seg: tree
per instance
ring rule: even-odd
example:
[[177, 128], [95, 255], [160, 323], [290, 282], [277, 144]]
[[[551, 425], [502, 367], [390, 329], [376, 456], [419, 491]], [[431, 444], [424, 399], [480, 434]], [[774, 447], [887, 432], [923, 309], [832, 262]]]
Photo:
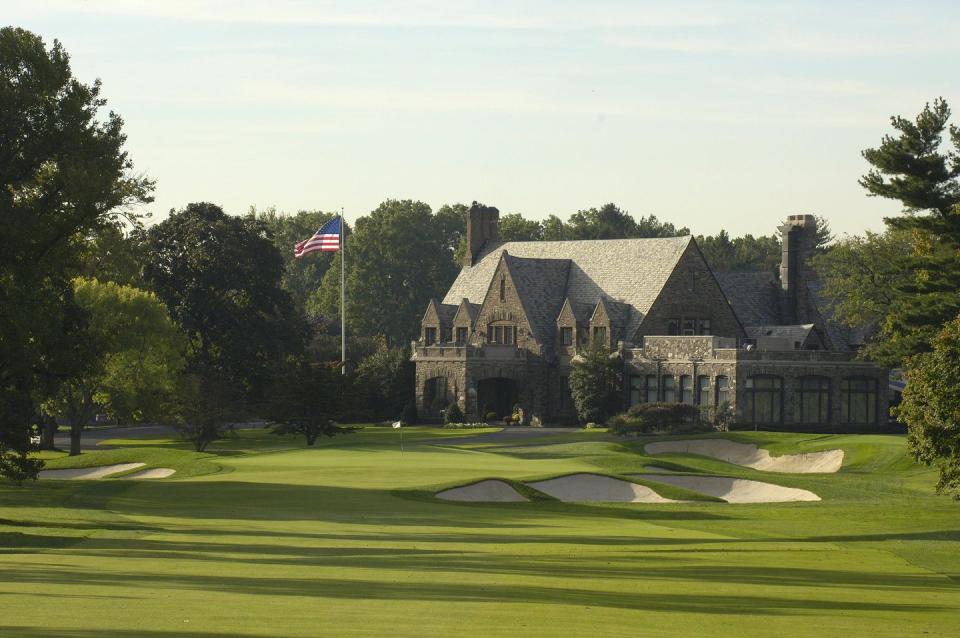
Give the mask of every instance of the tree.
[[53, 412], [66, 419], [71, 429], [70, 455], [79, 455], [82, 430], [100, 409], [120, 419], [135, 421], [167, 417], [177, 385], [177, 378], [183, 369], [186, 342], [169, 316], [166, 307], [152, 293], [110, 282], [77, 278], [73, 283], [76, 303], [88, 314], [84, 337], [90, 346], [88, 363], [83, 372], [63, 382], [57, 395], [48, 403]]
[[960, 311], [960, 156], [960, 130], [955, 126], [948, 127], [953, 149], [944, 153], [940, 149], [950, 116], [950, 110], [945, 100], [941, 98], [927, 105], [913, 121], [898, 116], [890, 118], [897, 135], [885, 135], [878, 147], [864, 150], [862, 155], [873, 167], [859, 180], [870, 196], [899, 200], [904, 206], [905, 216], [884, 219], [889, 228], [911, 233], [913, 240], [912, 250], [898, 260], [898, 264], [912, 274], [911, 280], [899, 284], [899, 290], [904, 293], [903, 301], [891, 307], [888, 317], [890, 342], [881, 352], [888, 361], [903, 360], [916, 353], [930, 351], [932, 337]]
[[586, 422], [601, 422], [618, 411], [621, 404], [621, 373], [622, 364], [617, 353], [613, 353], [601, 343], [591, 343], [587, 349], [572, 360], [569, 381], [572, 398], [580, 420]]
[[414, 401], [415, 368], [410, 359], [409, 349], [405, 347], [389, 347], [382, 337], [376, 350], [360, 362], [353, 376], [354, 393], [366, 410], [372, 410], [375, 419], [394, 419], [400, 416], [405, 405]]
[[897, 411], [898, 417], [908, 425], [908, 447], [915, 458], [928, 465], [936, 465], [939, 469], [938, 492], [952, 493], [956, 499], [960, 499], [960, 395], [957, 391], [957, 380], [960, 376], [960, 316], [946, 324], [933, 340], [931, 352], [916, 355], [910, 360], [903, 400]]
[[316, 320], [318, 311], [318, 293], [324, 275], [330, 267], [333, 260], [333, 253], [320, 252], [301, 258], [293, 257], [293, 247], [297, 242], [309, 238], [325, 223], [338, 214], [318, 211], [300, 211], [293, 215], [278, 213], [273, 207], [259, 212], [255, 207], [251, 207], [245, 219], [263, 224], [271, 241], [283, 258], [284, 268], [281, 285], [289, 294], [294, 305], [300, 313]]
[[277, 434], [297, 433], [304, 436], [308, 446], [313, 446], [320, 436], [331, 437], [346, 430], [334, 424], [340, 407], [343, 377], [338, 365], [312, 363], [302, 358], [290, 358], [282, 374], [278, 375], [267, 405], [265, 416], [275, 422], [273, 432]]
[[887, 318], [890, 309], [904, 302], [904, 288], [912, 278], [911, 273], [901, 267], [902, 256], [911, 253], [913, 242], [911, 234], [905, 231], [889, 230], [881, 234], [867, 231], [863, 237], [855, 236], [842, 239], [831, 246], [829, 250], [813, 258], [812, 264], [824, 286], [823, 293], [832, 300], [832, 309], [835, 317], [849, 327], [862, 329], [872, 337], [865, 354], [888, 366], [900, 365], [900, 360], [887, 358], [884, 354], [890, 341], [897, 339], [897, 334], [891, 334]]
[[613, 203], [608, 203], [598, 209], [594, 208], [579, 211], [571, 215], [564, 227], [565, 239], [604, 239], [672, 237], [690, 234], [687, 228], [678, 229], [670, 222], [661, 222], [653, 215], [636, 220], [627, 212], [622, 210]]
[[301, 317], [295, 313], [289, 296], [281, 287], [285, 261], [269, 238], [264, 224], [259, 220], [229, 216], [213, 203], [193, 203], [149, 229], [142, 240], [145, 278], [190, 340], [187, 371], [194, 377], [193, 386], [205, 403], [197, 404], [194, 416], [199, 422], [187, 425], [202, 429], [197, 433], [187, 431], [187, 435], [199, 445], [206, 445], [207, 439], [218, 435], [216, 421], [224, 425], [250, 414], [263, 403], [277, 367], [288, 354], [303, 351], [307, 331]]
[[499, 237], [501, 241], [542, 241], [544, 238], [543, 227], [540, 222], [524, 219], [520, 213], [513, 213], [501, 217], [499, 221]]
[[99, 81], [87, 86], [73, 77], [68, 55], [57, 41], [48, 50], [40, 37], [25, 30], [7, 27], [0, 29], [0, 165], [0, 309], [0, 456], [0, 473], [20, 479], [35, 475], [38, 466], [26, 457], [27, 431], [37, 401], [55, 393], [58, 384], [83, 368], [82, 343], [84, 317], [73, 301], [71, 279], [80, 267], [80, 250], [84, 237], [124, 216], [135, 219], [130, 206], [150, 200], [153, 182], [132, 174], [133, 164], [124, 150], [123, 120], [114, 113], [104, 114]]
[[[384, 335], [390, 344], [405, 343], [419, 333], [419, 322], [430, 298], [442, 298], [460, 269], [450, 251], [451, 237], [446, 232], [446, 220], [439, 224], [427, 204], [410, 200], [387, 200], [370, 214], [357, 220], [354, 233], [346, 248], [347, 319], [349, 332], [358, 336]], [[338, 252], [321, 286], [321, 308], [325, 317], [338, 317], [340, 310], [340, 262], [342, 255]]]

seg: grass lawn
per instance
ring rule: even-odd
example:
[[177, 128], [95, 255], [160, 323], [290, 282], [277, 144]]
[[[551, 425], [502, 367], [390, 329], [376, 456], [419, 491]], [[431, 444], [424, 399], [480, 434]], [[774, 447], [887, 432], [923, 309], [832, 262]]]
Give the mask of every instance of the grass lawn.
[[[23, 487], [0, 483], [0, 637], [147, 638], [254, 636], [784, 636], [956, 636], [960, 630], [960, 503], [933, 494], [934, 473], [908, 460], [902, 437], [738, 433], [725, 436], [768, 447], [774, 454], [844, 448], [844, 469], [835, 475], [787, 475], [766, 473], [686, 454], [645, 457], [641, 441], [617, 441], [601, 430], [537, 439], [525, 444], [456, 444], [477, 432], [406, 428], [402, 454], [395, 429], [369, 428], [305, 448], [301, 439], [247, 429], [199, 454], [173, 440], [115, 440], [116, 449], [88, 452], [77, 459], [48, 454], [50, 469], [137, 461], [178, 470], [173, 478], [155, 481], [44, 481]], [[549, 500], [504, 504], [449, 503], [431, 498], [434, 490], [488, 478], [519, 481], [579, 472], [619, 475], [642, 472], [646, 465], [770, 481], [817, 492], [822, 502], [736, 505], [706, 501], [661, 505], [565, 504]], [[667, 497], [677, 493], [648, 482]]]

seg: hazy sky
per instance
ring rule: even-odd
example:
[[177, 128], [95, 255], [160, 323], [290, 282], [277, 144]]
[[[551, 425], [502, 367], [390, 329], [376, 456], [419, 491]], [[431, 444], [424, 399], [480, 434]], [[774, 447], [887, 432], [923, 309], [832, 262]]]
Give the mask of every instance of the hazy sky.
[[942, 95], [960, 111], [960, 2], [561, 2], [373, 2], [126, 0], [0, 0], [0, 20], [60, 40], [71, 55], [75, 75], [86, 82], [101, 77], [109, 106], [124, 117], [135, 166], [157, 180], [155, 218], [191, 201], [212, 200], [234, 214], [256, 207], [344, 209], [349, 222], [387, 198], [418, 198], [433, 206], [475, 200], [536, 219], [614, 202], [636, 215], [653, 214], [699, 233], [768, 234], [787, 213], [823, 214], [839, 233], [881, 228], [883, 216], [898, 212], [898, 204], [866, 197], [856, 180], [867, 169], [860, 150], [878, 144], [892, 114], [915, 115], [925, 102]]

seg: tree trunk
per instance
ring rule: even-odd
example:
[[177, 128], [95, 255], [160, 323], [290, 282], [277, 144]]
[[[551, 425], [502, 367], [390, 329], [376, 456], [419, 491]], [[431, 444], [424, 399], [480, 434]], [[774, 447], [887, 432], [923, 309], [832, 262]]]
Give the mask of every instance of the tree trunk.
[[56, 420], [48, 415], [44, 415], [42, 420], [40, 433], [41, 439], [39, 447], [42, 450], [55, 450], [55, 442], [54, 438], [58, 428]]
[[71, 424], [70, 437], [70, 456], [75, 456], [81, 454], [81, 437], [83, 428], [83, 424]]

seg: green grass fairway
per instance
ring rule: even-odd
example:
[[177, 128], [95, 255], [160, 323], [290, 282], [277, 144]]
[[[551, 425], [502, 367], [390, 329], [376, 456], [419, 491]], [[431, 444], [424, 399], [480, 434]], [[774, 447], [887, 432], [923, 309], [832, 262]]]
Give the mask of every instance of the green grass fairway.
[[[456, 444], [477, 432], [406, 428], [402, 454], [395, 429], [369, 428], [304, 448], [302, 439], [246, 430], [198, 455], [174, 440], [117, 441], [121, 448], [86, 453], [77, 460], [48, 454], [50, 468], [138, 461], [178, 470], [174, 478], [154, 481], [44, 481], [20, 488], [0, 482], [0, 635], [4, 638], [150, 638], [271, 636], [631, 636], [911, 637], [960, 635], [960, 504], [933, 493], [934, 473], [909, 461], [902, 437], [801, 435], [753, 433], [728, 436], [769, 447], [774, 454], [844, 448], [844, 469], [835, 475], [785, 475], [760, 472], [701, 457], [678, 455], [646, 457], [640, 441], [616, 441], [601, 430], [533, 440], [528, 444]], [[824, 500], [818, 503], [732, 505], [704, 500], [680, 504], [578, 505], [540, 499], [528, 503], [486, 504], [443, 502], [432, 498], [433, 491], [490, 477], [518, 481], [582, 472], [618, 475], [641, 472], [646, 465], [763, 480], [811, 490]]]

